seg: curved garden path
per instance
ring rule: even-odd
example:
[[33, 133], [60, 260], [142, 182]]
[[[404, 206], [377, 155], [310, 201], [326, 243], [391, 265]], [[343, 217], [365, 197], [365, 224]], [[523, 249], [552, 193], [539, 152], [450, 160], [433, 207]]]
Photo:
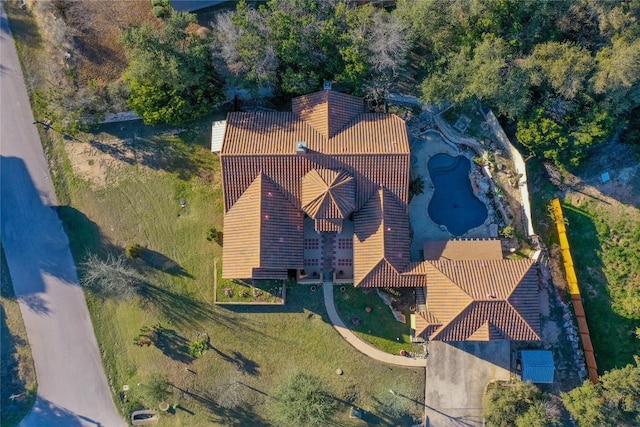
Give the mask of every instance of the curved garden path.
[[340, 318], [337, 312], [334, 301], [333, 283], [329, 282], [325, 282], [322, 286], [323, 290], [325, 306], [330, 320], [337, 332], [348, 342], [359, 351], [378, 361], [394, 365], [408, 367], [426, 367], [426, 363], [427, 359], [420, 359], [402, 356], [391, 355], [372, 346], [359, 339], [352, 331], [348, 329]]

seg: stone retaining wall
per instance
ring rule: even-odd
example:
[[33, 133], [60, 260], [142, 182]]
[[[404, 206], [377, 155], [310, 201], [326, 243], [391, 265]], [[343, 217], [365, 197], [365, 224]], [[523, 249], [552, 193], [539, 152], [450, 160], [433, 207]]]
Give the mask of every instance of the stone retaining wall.
[[529, 236], [535, 235], [532, 223], [531, 212], [527, 182], [527, 176], [525, 163], [523, 157], [510, 141], [502, 128], [493, 112], [489, 109], [487, 113], [483, 111], [486, 121], [498, 142], [514, 162], [515, 172], [522, 175], [518, 183], [521, 194], [523, 213], [524, 228]]

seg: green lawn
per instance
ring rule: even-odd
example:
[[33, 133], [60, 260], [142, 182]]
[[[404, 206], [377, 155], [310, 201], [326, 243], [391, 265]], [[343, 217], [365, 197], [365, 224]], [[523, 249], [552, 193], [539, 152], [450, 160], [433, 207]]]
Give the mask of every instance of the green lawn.
[[640, 215], [631, 213], [632, 208], [618, 210], [602, 208], [596, 203], [592, 202], [576, 206], [564, 203], [563, 210], [568, 222], [567, 230], [577, 276], [584, 302], [589, 327], [596, 354], [598, 369], [601, 373], [633, 362], [633, 355], [640, 353], [640, 340], [636, 339], [632, 332], [638, 325], [640, 318]]
[[[409, 333], [410, 326], [409, 321], [409, 313], [405, 313], [407, 324], [397, 322], [390, 309], [377, 294], [375, 290], [364, 291], [348, 285], [344, 287], [336, 287], [334, 294], [337, 311], [347, 327], [354, 331], [358, 337], [376, 347], [389, 353], [398, 355], [402, 349], [411, 352], [422, 352], [421, 345], [411, 343]], [[366, 311], [366, 307], [371, 307], [371, 312]]]
[[[3, 248], [0, 244], [0, 360], [1, 364], [0, 411], [0, 426], [13, 426], [18, 424], [31, 408], [34, 402], [37, 389], [35, 370], [27, 336], [20, 309], [15, 297], [11, 280]], [[13, 400], [10, 396], [17, 396]]]
[[[319, 377], [339, 402], [335, 425], [363, 425], [346, 419], [348, 404], [354, 404], [371, 412], [370, 421], [379, 425], [408, 425], [412, 422], [402, 411], [421, 417], [424, 388], [424, 371], [420, 369], [401, 369], [380, 364], [359, 353], [344, 341], [331, 326], [324, 310], [321, 293], [302, 286], [289, 287], [285, 306], [244, 306], [226, 307], [213, 305], [214, 260], [221, 260], [221, 247], [214, 241], [206, 240], [210, 227], [223, 228], [219, 160], [204, 147], [184, 141], [198, 140], [193, 133], [174, 136], [139, 134], [134, 147], [139, 163], [118, 162], [106, 188], [93, 188], [89, 183], [76, 178], [70, 188], [71, 205], [59, 208], [77, 262], [81, 262], [88, 252], [121, 253], [127, 244], [136, 242], [146, 247], [145, 254], [133, 264], [143, 275], [145, 283], [141, 296], [128, 301], [106, 300], [87, 293], [90, 310], [110, 383], [115, 391], [117, 405], [123, 413], [146, 406], [158, 406], [145, 391], [145, 386], [154, 375], [164, 375], [171, 384], [172, 395], [165, 400], [181, 405], [174, 414], [164, 416], [160, 425], [268, 425], [270, 392], [292, 370], [299, 370]], [[162, 339], [155, 345], [141, 347], [133, 344], [142, 327], [163, 326]], [[188, 353], [189, 344], [204, 334], [210, 336], [211, 348], [195, 360]], [[407, 399], [401, 412], [389, 397], [389, 388], [401, 391], [416, 402]], [[113, 139], [115, 134], [96, 133], [82, 137], [98, 142]], [[166, 156], [182, 158], [184, 162], [178, 164]], [[129, 392], [119, 393], [124, 385], [129, 385]], [[392, 320], [389, 313], [379, 321]], [[345, 373], [340, 376], [335, 373], [338, 367]], [[184, 208], [180, 206], [180, 199], [187, 201]]]

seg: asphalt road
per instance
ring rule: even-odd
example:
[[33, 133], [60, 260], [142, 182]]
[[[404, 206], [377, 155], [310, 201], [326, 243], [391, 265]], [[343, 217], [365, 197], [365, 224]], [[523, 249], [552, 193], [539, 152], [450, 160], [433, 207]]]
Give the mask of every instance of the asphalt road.
[[0, 206], [1, 236], [16, 295], [19, 301], [34, 359], [38, 384], [38, 394], [35, 406], [20, 425], [25, 427], [60, 426], [124, 426], [124, 422], [116, 410], [103, 369], [91, 321], [69, 248], [69, 243], [55, 210], [56, 198], [44, 153], [35, 127], [20, 66], [3, 7], [0, 1]]

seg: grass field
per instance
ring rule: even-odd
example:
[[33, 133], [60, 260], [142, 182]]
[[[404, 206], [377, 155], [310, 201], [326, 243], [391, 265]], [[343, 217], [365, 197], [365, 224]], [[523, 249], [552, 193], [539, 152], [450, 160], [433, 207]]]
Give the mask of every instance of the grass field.
[[[356, 333], [359, 338], [389, 353], [397, 355], [403, 350], [410, 352], [418, 352], [422, 350], [420, 345], [411, 343], [409, 333], [409, 323], [404, 324], [396, 320], [391, 311], [373, 289], [366, 293], [361, 289], [356, 289], [349, 285], [344, 287], [344, 291], [337, 290], [342, 288], [336, 288], [335, 297], [337, 311], [346, 326]], [[366, 313], [366, 307], [370, 307], [372, 312]], [[404, 313], [408, 323], [408, 313]]]
[[0, 244], [0, 360], [1, 364], [0, 393], [0, 426], [13, 426], [18, 424], [29, 411], [34, 403], [37, 386], [35, 370], [27, 336], [20, 309], [15, 297], [3, 248]]
[[[632, 206], [595, 197], [589, 197], [582, 193], [569, 191], [563, 201], [564, 214], [568, 222], [567, 229], [577, 276], [580, 286], [599, 371], [601, 373], [633, 362], [633, 354], [640, 354], [640, 340], [634, 338], [633, 332], [640, 320], [640, 303], [638, 287], [640, 283], [640, 210]], [[554, 224], [548, 213], [548, 206], [553, 197], [563, 196], [556, 187], [543, 178], [543, 170], [538, 160], [528, 163], [532, 188], [532, 211], [537, 230], [549, 248], [557, 245], [558, 239]]]
[[[321, 294], [300, 285], [287, 290], [286, 306], [258, 307], [225, 307], [213, 305], [214, 260], [221, 256], [221, 246], [206, 238], [210, 227], [223, 228], [219, 159], [197, 143], [206, 140], [201, 133], [191, 132], [176, 135], [144, 133], [141, 129], [120, 151], [112, 152], [105, 147], [107, 142], [128, 135], [131, 129], [109, 131], [82, 135], [79, 139], [86, 140], [102, 154], [88, 158], [114, 171], [98, 187], [88, 179], [73, 178], [70, 190], [71, 205], [59, 208], [59, 212], [72, 243], [72, 251], [79, 264], [88, 253], [121, 253], [126, 245], [135, 241], [146, 248], [141, 260], [132, 263], [144, 277], [145, 284], [140, 296], [130, 301], [106, 300], [88, 293], [89, 305], [109, 380], [116, 391], [128, 384], [130, 390], [115, 397], [123, 413], [145, 406], [158, 406], [144, 389], [154, 376], [162, 375], [170, 382], [172, 394], [166, 400], [180, 405], [175, 414], [163, 416], [162, 425], [268, 425], [269, 392], [292, 370], [300, 370], [320, 378], [339, 402], [340, 409], [335, 418], [336, 425], [359, 425], [346, 419], [348, 404], [355, 404], [370, 412], [377, 425], [404, 425], [412, 422], [403, 412], [420, 418], [424, 386], [424, 371], [391, 367], [374, 362], [350, 347], [332, 328], [325, 313]], [[143, 327], [158, 324], [163, 328], [162, 338], [156, 345], [141, 347], [133, 343]], [[188, 353], [188, 345], [202, 335], [209, 335], [211, 348], [195, 360]], [[416, 401], [408, 400], [400, 412], [388, 392], [391, 387]], [[338, 367], [345, 372], [340, 377], [335, 372]]]
[[581, 288], [591, 336], [596, 352], [596, 357], [599, 371], [604, 372], [616, 367], [621, 367], [633, 362], [633, 355], [640, 353], [640, 342], [633, 333], [640, 320], [640, 215], [636, 212], [614, 212], [610, 209], [602, 209], [595, 203], [589, 203], [573, 206], [570, 201], [563, 206], [568, 225], [567, 229], [579, 283]]

